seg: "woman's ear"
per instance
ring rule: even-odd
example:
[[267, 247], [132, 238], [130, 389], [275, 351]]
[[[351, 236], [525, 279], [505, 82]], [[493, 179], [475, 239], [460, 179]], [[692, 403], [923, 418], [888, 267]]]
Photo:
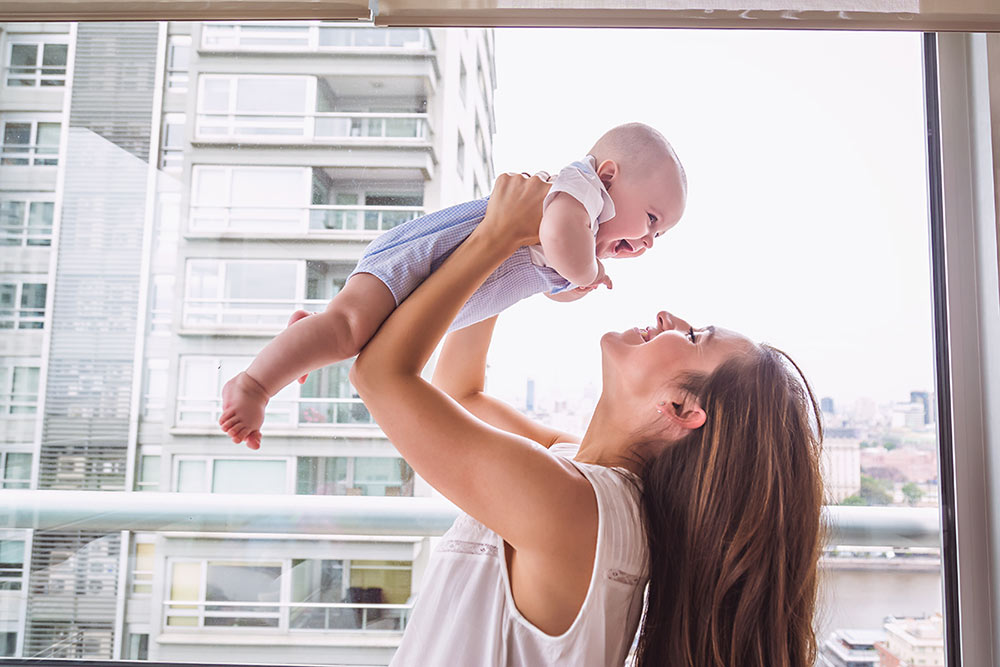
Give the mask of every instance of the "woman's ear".
[[697, 403], [691, 402], [680, 403], [676, 402], [671, 402], [668, 410], [663, 412], [673, 424], [684, 429], [691, 430], [697, 429], [704, 425], [707, 418], [705, 411]]
[[597, 168], [596, 172], [606, 189], [610, 189], [613, 180], [617, 177], [619, 169], [617, 163], [613, 160], [608, 159], [603, 161]]

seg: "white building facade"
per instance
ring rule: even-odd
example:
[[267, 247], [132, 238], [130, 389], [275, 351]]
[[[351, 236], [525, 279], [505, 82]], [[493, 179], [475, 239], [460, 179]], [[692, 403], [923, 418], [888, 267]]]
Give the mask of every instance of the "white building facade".
[[[2, 244], [0, 248], [0, 387], [5, 415], [0, 422], [0, 464], [4, 487], [193, 493], [264, 494], [419, 496], [433, 492], [409, 468], [374, 422], [346, 379], [350, 360], [313, 373], [304, 385], [293, 384], [271, 399], [259, 453], [231, 443], [218, 429], [221, 384], [245, 366], [297, 309], [318, 310], [338, 291], [368, 242], [394, 225], [446, 205], [484, 195], [492, 187], [493, 33], [481, 30], [390, 29], [319, 22], [284, 23], [3, 24], [4, 85], [0, 92]], [[0, 534], [0, 650], [9, 655], [216, 661], [385, 664], [400, 639], [430, 548], [426, 538], [227, 536], [189, 533], [19, 533]]]

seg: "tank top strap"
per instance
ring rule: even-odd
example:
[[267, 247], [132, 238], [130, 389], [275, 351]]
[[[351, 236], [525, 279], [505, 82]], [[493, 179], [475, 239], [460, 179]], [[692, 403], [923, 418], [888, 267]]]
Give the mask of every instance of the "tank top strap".
[[569, 459], [578, 470], [591, 482], [598, 504], [600, 519], [599, 549], [595, 566], [600, 568], [607, 578], [625, 583], [634, 584], [644, 579], [647, 571], [647, 548], [641, 512], [641, 482], [633, 473], [621, 468], [612, 468], [594, 464], [584, 463]]

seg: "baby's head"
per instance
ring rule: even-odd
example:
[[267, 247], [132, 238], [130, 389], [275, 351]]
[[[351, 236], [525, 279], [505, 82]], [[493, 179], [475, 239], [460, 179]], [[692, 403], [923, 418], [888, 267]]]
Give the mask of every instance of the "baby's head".
[[673, 227], [681, 217], [686, 203], [687, 183], [683, 168], [672, 148], [662, 134], [650, 126], [640, 123], [629, 123], [613, 128], [603, 135], [589, 152], [595, 159], [597, 172], [615, 205], [615, 216], [601, 224], [596, 235], [597, 258], [620, 258], [637, 256], [653, 245], [653, 239]]

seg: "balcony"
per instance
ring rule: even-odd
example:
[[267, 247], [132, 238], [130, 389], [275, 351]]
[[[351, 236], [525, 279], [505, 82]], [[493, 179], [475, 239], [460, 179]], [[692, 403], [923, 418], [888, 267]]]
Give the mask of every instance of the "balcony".
[[216, 113], [202, 112], [198, 114], [195, 129], [196, 143], [229, 143], [236, 142], [281, 145], [298, 144], [311, 144], [384, 147], [426, 147], [430, 144], [432, 132], [427, 113], [336, 112], [317, 112], [308, 113], [288, 112], [247, 113]]
[[[265, 419], [265, 427], [272, 429], [292, 429], [340, 425], [351, 426], [376, 424], [360, 397], [311, 397], [285, 398], [279, 393], [268, 403]], [[177, 400], [176, 424], [181, 427], [198, 426], [217, 430], [217, 424], [222, 412], [222, 399], [181, 396]], [[293, 390], [298, 386], [290, 385]]]
[[221, 628], [259, 631], [267, 629], [301, 631], [390, 632], [401, 633], [405, 628], [407, 617], [412, 610], [413, 604], [297, 602], [262, 602], [175, 600], [164, 601], [165, 632], [188, 631], [198, 628], [217, 630]]
[[263, 52], [286, 53], [348, 52], [381, 53], [392, 55], [428, 54], [434, 52], [435, 46], [431, 30], [424, 28], [378, 28], [374, 26], [349, 27], [317, 23], [299, 24], [291, 22], [255, 22], [251, 23], [206, 23], [202, 28], [201, 52]]
[[424, 215], [424, 208], [417, 206], [316, 205], [304, 206], [228, 206], [192, 205], [190, 217], [190, 228], [193, 236], [251, 235], [255, 238], [308, 238], [368, 241], [402, 223]]

